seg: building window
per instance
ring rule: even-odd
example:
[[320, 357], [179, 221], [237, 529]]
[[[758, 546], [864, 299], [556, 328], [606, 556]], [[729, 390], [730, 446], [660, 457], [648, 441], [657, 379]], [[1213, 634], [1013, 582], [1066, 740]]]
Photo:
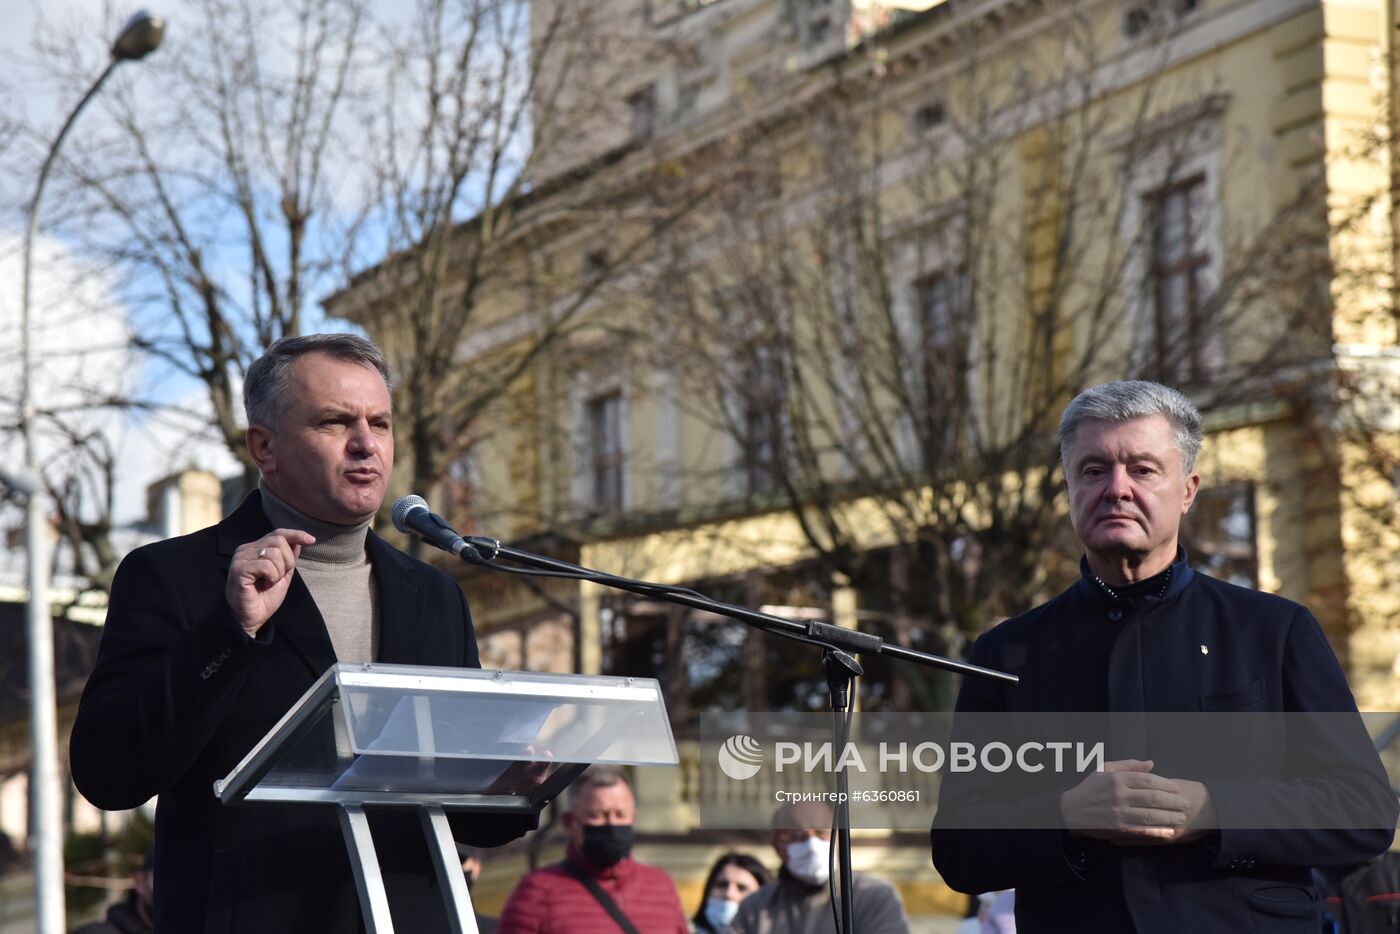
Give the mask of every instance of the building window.
[[648, 86], [628, 96], [627, 101], [631, 117], [631, 129], [632, 137], [639, 140], [651, 138], [655, 129], [657, 108], [654, 86]]
[[790, 27], [795, 35], [800, 46], [805, 49], [822, 44], [830, 38], [834, 31], [836, 15], [835, 3], [831, 0], [785, 0]]
[[753, 349], [747, 368], [748, 374], [742, 402], [743, 466], [748, 496], [762, 496], [772, 494], [780, 488], [784, 436], [787, 422], [787, 385], [780, 352], [771, 345], [761, 345]]
[[1130, 40], [1136, 40], [1156, 31], [1164, 29], [1193, 14], [1200, 6], [1199, 0], [1142, 0], [1127, 7], [1123, 13], [1121, 23], [1122, 33]]
[[615, 514], [621, 512], [623, 504], [623, 479], [625, 460], [622, 438], [622, 395], [618, 390], [591, 397], [586, 404], [586, 415], [588, 438], [588, 453], [591, 480], [590, 487], [593, 511], [598, 514]]
[[1152, 22], [1151, 10], [1145, 6], [1134, 6], [1125, 11], [1123, 15], [1122, 27], [1124, 35], [1130, 39], [1136, 39], [1148, 31]]
[[480, 467], [475, 446], [448, 462], [446, 473], [447, 508], [445, 514], [454, 518], [457, 522], [472, 526], [477, 518], [478, 498], [482, 487]]
[[916, 108], [912, 116], [912, 126], [916, 134], [922, 135], [932, 132], [946, 123], [947, 115], [946, 105], [940, 98], [924, 103]]
[[606, 276], [609, 269], [610, 258], [606, 247], [587, 251], [582, 258], [581, 271], [584, 283], [589, 286], [598, 285]]
[[951, 270], [941, 271], [922, 277], [915, 282], [914, 288], [919, 318], [920, 338], [927, 358], [942, 370], [954, 365], [961, 366], [965, 363], [971, 308], [968, 278], [962, 266]]
[[920, 345], [917, 363], [921, 371], [923, 399], [921, 442], [931, 466], [947, 457], [956, 443], [957, 427], [967, 411], [967, 377], [972, 317], [973, 313], [969, 279], [962, 266], [921, 277], [913, 285]]
[[1192, 507], [1182, 524], [1182, 542], [1189, 552], [1193, 565], [1201, 568], [1214, 577], [1242, 586], [1253, 588], [1258, 587], [1258, 556], [1256, 538], [1255, 491], [1252, 483], [1235, 483], [1200, 490]]
[[1158, 380], [1183, 383], [1199, 383], [1211, 375], [1207, 349], [1212, 340], [1204, 310], [1209, 291], [1211, 256], [1205, 244], [1206, 186], [1203, 174], [1167, 186], [1148, 196], [1151, 221], [1151, 259], [1149, 271], [1153, 316], [1152, 365]]

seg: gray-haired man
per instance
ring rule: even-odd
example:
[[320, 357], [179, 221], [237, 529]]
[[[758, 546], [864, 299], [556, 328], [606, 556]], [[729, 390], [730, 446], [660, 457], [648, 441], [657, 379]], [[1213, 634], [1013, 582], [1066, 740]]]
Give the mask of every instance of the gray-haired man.
[[[782, 864], [777, 878], [743, 900], [728, 934], [835, 934], [836, 928], [830, 881], [832, 811], [822, 802], [792, 802], [779, 807], [772, 817], [770, 841]], [[853, 915], [862, 934], [908, 934], [909, 927], [900, 893], [888, 880], [858, 871], [852, 875]]]
[[[359, 905], [334, 809], [267, 805], [219, 806], [211, 784], [228, 772], [327, 668], [337, 661], [479, 666], [471, 618], [461, 590], [449, 576], [398, 551], [368, 529], [387, 492], [394, 454], [388, 369], [377, 346], [351, 334], [329, 334], [279, 340], [250, 368], [245, 383], [248, 452], [261, 471], [260, 488], [218, 526], [132, 551], [117, 570], [96, 666], [80, 703], [71, 741], [72, 774], [81, 792], [99, 808], [131, 809], [158, 795], [154, 886], [158, 932], [354, 932], [360, 930]], [[447, 930], [425, 844], [412, 812], [370, 814], [392, 911], [405, 930]], [[468, 842], [493, 846], [526, 832], [535, 821], [505, 817], [453, 826]]]
[[[1306, 608], [1285, 599], [1220, 582], [1190, 568], [1178, 543], [1179, 527], [1200, 486], [1194, 463], [1202, 442], [1201, 415], [1182, 394], [1156, 383], [1125, 380], [1089, 388], [1069, 403], [1060, 423], [1060, 449], [1073, 526], [1085, 550], [1080, 581], [1052, 600], [994, 628], [978, 639], [970, 661], [1020, 675], [1014, 687], [967, 678], [958, 697], [958, 714], [1081, 711], [1224, 711], [1355, 712], [1354, 698], [1318, 624]], [[1058, 793], [1058, 830], [1017, 829], [998, 822], [997, 803], [981, 799], [975, 782], [945, 781], [932, 837], [933, 861], [951, 887], [969, 893], [1016, 888], [1016, 928], [1024, 934], [1040, 932], [1315, 932], [1321, 923], [1309, 868], [1357, 863], [1389, 847], [1397, 805], [1363, 730], [1359, 750], [1343, 736], [1325, 735], [1289, 754], [1315, 801], [1349, 801], [1352, 811], [1378, 815], [1366, 829], [1295, 829], [1253, 822], [1241, 815], [1286, 814], [1304, 786], [1298, 781], [1196, 781], [1159, 773], [1153, 761], [1121, 758]]]

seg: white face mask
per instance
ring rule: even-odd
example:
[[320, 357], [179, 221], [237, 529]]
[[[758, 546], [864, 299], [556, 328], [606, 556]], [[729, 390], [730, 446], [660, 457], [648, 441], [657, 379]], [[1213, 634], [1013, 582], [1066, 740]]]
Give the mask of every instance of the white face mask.
[[828, 881], [830, 873], [830, 842], [815, 836], [809, 836], [802, 841], [787, 844], [785, 864], [790, 873], [802, 881], [812, 885], [822, 885]]
[[704, 907], [704, 917], [714, 931], [721, 932], [728, 928], [736, 916], [740, 903], [714, 897], [707, 897]]

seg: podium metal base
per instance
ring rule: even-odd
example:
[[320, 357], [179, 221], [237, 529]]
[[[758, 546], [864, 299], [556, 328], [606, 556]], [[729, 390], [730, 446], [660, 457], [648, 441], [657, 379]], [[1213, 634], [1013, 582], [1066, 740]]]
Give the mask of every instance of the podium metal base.
[[[354, 804], [340, 804], [338, 811], [360, 902], [367, 934], [393, 934], [394, 929], [383, 878], [367, 817], [362, 806]], [[474, 911], [456, 847], [445, 812], [441, 807], [429, 806], [418, 810], [443, 896], [450, 929], [454, 934], [478, 934]]]

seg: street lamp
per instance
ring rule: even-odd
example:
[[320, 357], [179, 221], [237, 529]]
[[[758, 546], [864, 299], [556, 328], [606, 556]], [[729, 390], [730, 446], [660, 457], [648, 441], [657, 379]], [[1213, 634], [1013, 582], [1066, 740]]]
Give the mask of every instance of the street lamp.
[[20, 329], [22, 350], [20, 414], [25, 456], [25, 484], [31, 489], [26, 499], [27, 631], [31, 710], [32, 769], [30, 791], [33, 826], [29, 829], [35, 872], [36, 928], [37, 934], [62, 934], [65, 928], [62, 837], [52, 625], [48, 596], [47, 498], [42, 488], [35, 439], [32, 383], [33, 365], [30, 312], [32, 252], [42, 195], [51, 168], [63, 141], [79, 114], [120, 62], [142, 59], [160, 45], [166, 24], [162, 18], [141, 10], [128, 20], [111, 48], [111, 60], [67, 118], [45, 157], [29, 209], [23, 251]]

